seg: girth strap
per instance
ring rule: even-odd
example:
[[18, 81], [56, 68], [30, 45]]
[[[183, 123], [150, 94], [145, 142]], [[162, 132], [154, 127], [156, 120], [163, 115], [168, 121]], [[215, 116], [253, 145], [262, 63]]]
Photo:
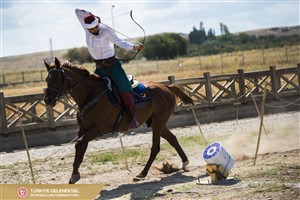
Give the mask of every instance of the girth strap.
[[114, 134], [115, 132], [119, 127], [122, 119], [123, 119], [124, 115], [125, 111], [124, 113], [125, 109], [124, 106], [122, 106], [117, 119], [111, 132]]
[[108, 88], [107, 88], [104, 90], [99, 94], [95, 96], [95, 97], [82, 107], [82, 109], [80, 109], [79, 116], [82, 121], [84, 116], [84, 115], [87, 110], [93, 106], [98, 103], [104, 94], [104, 93], [108, 91]]

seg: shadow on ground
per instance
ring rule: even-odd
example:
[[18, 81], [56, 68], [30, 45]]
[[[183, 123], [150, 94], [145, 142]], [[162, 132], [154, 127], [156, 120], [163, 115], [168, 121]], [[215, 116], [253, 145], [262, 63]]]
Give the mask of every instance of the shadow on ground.
[[100, 196], [96, 199], [98, 200], [111, 199], [115, 198], [119, 198], [125, 195], [130, 195], [130, 199], [146, 199], [152, 197], [154, 197], [157, 192], [161, 190], [166, 186], [183, 183], [185, 183], [197, 180], [197, 178], [192, 176], [186, 176], [181, 173], [175, 173], [168, 177], [165, 177], [159, 180], [149, 182], [145, 182], [141, 183], [140, 182], [129, 184], [121, 185], [118, 187], [111, 190], [103, 190], [100, 192]]

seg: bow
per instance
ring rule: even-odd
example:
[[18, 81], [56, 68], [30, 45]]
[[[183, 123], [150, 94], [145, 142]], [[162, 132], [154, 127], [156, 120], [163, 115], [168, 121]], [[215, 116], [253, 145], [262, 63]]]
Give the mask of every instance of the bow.
[[[144, 34], [144, 36], [143, 40], [141, 44], [144, 44], [146, 39], [146, 35], [145, 31], [142, 26], [135, 21], [132, 14], [133, 11], [131, 9], [130, 13], [130, 16], [133, 22], [141, 28]], [[116, 32], [130, 39], [131, 38], [122, 33], [110, 27], [102, 22], [99, 22], [108, 28], [111, 29]], [[123, 61], [129, 61], [135, 58], [140, 51], [139, 49], [135, 54], [135, 55], [128, 59], [119, 59], [118, 57], [118, 60]], [[126, 14], [128, 14], [127, 12]]]
[[[131, 10], [130, 12], [130, 16], [133, 22], [141, 28], [144, 34], [144, 36], [143, 40], [141, 44], [144, 44], [146, 39], [146, 35], [145, 31], [142, 26], [135, 21], [132, 14], [133, 11]], [[128, 59], [118, 59], [121, 61], [129, 61], [133, 59], [137, 56], [140, 51], [139, 49], [135, 54], [135, 55]]]

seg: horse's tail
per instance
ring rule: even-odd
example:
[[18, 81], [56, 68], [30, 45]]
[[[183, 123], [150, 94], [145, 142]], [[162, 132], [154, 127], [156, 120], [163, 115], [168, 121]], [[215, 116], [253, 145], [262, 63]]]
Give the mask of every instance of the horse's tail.
[[194, 105], [193, 99], [184, 92], [184, 91], [179, 85], [175, 84], [170, 84], [172, 85], [167, 85], [167, 86], [172, 93], [176, 96], [180, 98], [181, 101], [186, 104], [190, 104]]

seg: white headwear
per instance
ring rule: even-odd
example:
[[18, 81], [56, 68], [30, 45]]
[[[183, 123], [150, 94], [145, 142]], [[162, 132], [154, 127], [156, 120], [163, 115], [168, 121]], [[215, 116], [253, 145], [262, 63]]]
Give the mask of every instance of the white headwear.
[[92, 28], [96, 27], [99, 23], [98, 17], [97, 19], [93, 14], [89, 14], [85, 16], [84, 19], [84, 24], [85, 28], [89, 29]]

